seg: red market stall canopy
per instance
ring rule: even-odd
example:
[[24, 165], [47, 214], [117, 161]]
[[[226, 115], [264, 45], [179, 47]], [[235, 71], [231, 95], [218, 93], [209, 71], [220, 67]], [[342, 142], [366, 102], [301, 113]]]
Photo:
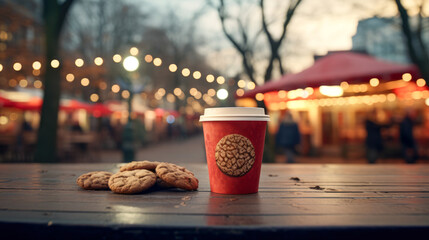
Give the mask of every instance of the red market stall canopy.
[[323, 85], [338, 85], [343, 81], [354, 84], [364, 83], [368, 83], [371, 78], [378, 78], [380, 82], [384, 81], [397, 80], [402, 78], [402, 74], [409, 73], [416, 79], [420, 74], [416, 66], [400, 64], [384, 61], [375, 58], [368, 55], [351, 52], [343, 52], [339, 53], [334, 53], [319, 59], [310, 67], [296, 74], [288, 74], [283, 76], [277, 81], [270, 81], [263, 85], [259, 86], [252, 90], [245, 92], [243, 96], [237, 98], [253, 98], [258, 93], [264, 93], [273, 91], [284, 90], [288, 91], [300, 88], [312, 87], [314, 88]]

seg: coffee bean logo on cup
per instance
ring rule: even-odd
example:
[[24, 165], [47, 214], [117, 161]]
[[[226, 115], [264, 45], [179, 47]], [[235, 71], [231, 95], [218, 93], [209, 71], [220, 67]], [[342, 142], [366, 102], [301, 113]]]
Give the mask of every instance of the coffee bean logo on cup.
[[245, 175], [252, 167], [255, 161], [255, 151], [254, 147], [249, 139], [239, 134], [232, 134], [224, 136], [217, 144], [215, 151], [215, 155], [216, 163], [219, 169], [225, 174], [234, 177], [239, 177]]

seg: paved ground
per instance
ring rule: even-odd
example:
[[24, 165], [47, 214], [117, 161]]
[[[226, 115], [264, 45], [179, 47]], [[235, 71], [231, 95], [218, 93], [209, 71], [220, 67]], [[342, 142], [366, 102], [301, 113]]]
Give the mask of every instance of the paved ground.
[[[174, 140], [149, 146], [138, 150], [136, 157], [136, 160], [140, 160], [163, 161], [175, 163], [205, 163], [205, 158], [204, 141], [202, 135], [197, 135], [185, 140]], [[306, 157], [298, 156], [295, 163], [360, 163], [364, 164], [367, 163], [366, 159], [346, 159], [339, 157]], [[119, 151], [110, 150], [102, 152], [96, 157], [88, 161], [95, 162], [122, 162], [122, 153]], [[379, 159], [377, 164], [392, 163], [404, 163], [403, 159], [397, 158], [399, 159]], [[284, 162], [285, 158], [279, 154], [276, 159], [277, 162]], [[429, 160], [419, 160], [418, 163], [429, 163]], [[89, 160], [81, 160], [85, 162]]]

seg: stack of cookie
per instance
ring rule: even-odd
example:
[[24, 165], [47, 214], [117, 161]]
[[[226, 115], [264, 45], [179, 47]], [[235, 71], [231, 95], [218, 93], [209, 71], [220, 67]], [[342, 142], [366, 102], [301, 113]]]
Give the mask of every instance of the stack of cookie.
[[187, 190], [196, 190], [198, 187], [198, 180], [192, 172], [183, 167], [171, 163], [143, 161], [134, 161], [121, 167], [118, 173], [113, 174], [109, 172], [101, 171], [90, 172], [82, 175], [76, 181], [78, 185], [84, 189], [95, 190], [109, 189], [115, 193], [130, 194], [140, 193], [154, 187], [163, 188], [179, 188]]

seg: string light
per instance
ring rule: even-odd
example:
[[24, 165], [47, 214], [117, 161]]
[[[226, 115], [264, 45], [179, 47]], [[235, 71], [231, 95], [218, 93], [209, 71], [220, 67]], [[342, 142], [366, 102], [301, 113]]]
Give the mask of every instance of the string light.
[[75, 78], [73, 74], [71, 73], [70, 73], [66, 75], [66, 80], [69, 82], [73, 82]]
[[214, 97], [216, 94], [216, 90], [214, 89], [209, 89], [207, 92], [207, 93], [210, 97]]
[[174, 95], [178, 96], [182, 95], [183, 92], [182, 91], [180, 88], [175, 88], [173, 92], [174, 94]]
[[113, 61], [117, 63], [121, 62], [122, 58], [119, 54], [115, 54], [113, 57]]
[[177, 65], [175, 64], [170, 64], [169, 66], [169, 70], [172, 72], [176, 72], [177, 70]]
[[253, 90], [255, 87], [256, 86], [255, 83], [252, 82], [248, 82], [247, 84], [247, 88], [251, 90]]
[[175, 102], [175, 96], [173, 94], [169, 93], [168, 93], [166, 98], [168, 102], [172, 103]]
[[153, 58], [152, 55], [147, 54], [144, 59], [147, 63], [148, 63], [152, 62]]
[[379, 79], [375, 78], [370, 79], [370, 82], [369, 82], [372, 87], [375, 87], [379, 85]]
[[29, 86], [28, 85], [28, 81], [25, 79], [21, 79], [19, 82], [19, 86], [24, 88], [25, 87]]
[[162, 62], [163, 61], [159, 58], [155, 58], [153, 61], [153, 64], [156, 66], [161, 66]]
[[236, 95], [240, 97], [244, 95], [244, 90], [242, 89], [237, 89], [236, 94]]
[[34, 70], [40, 70], [41, 66], [41, 63], [38, 61], [34, 61], [36, 62], [33, 62], [32, 66]]
[[58, 68], [60, 64], [60, 63], [57, 59], [53, 59], [50, 64], [51, 64], [51, 67], [54, 68]]
[[103, 59], [101, 57], [97, 57], [94, 59], [94, 63], [98, 66], [101, 66], [103, 63]]
[[88, 86], [90, 82], [88, 78], [82, 78], [81, 81], [81, 85], [84, 86]]
[[0, 64], [0, 73], [3, 69], [3, 66], [4, 65]]
[[113, 84], [111, 88], [112, 92], [117, 93], [120, 91], [120, 86], [118, 84], [114, 84], [114, 86]]
[[412, 79], [412, 75], [409, 73], [404, 73], [402, 76], [402, 78], [403, 80], [408, 82], [409, 81]]
[[100, 99], [99, 98], [98, 94], [94, 93], [90, 95], [90, 99], [92, 102], [96, 102]]
[[287, 92], [284, 90], [280, 90], [278, 93], [278, 97], [281, 98], [286, 98], [287, 96]]
[[22, 68], [22, 64], [18, 62], [17, 62], [13, 64], [13, 69], [16, 71], [20, 71]]
[[84, 64], [84, 60], [80, 58], [79, 58], [75, 60], [75, 65], [78, 67], [82, 67]]
[[14, 79], [10, 79], [9, 84], [10, 87], [16, 87], [18, 84], [18, 82]]
[[182, 75], [185, 77], [188, 77], [190, 74], [190, 70], [188, 68], [184, 68], [182, 71]]
[[257, 101], [261, 101], [264, 100], [264, 94], [262, 93], [257, 93], [255, 97]]
[[34, 76], [39, 76], [40, 74], [40, 70], [33, 70], [32, 72]]
[[222, 84], [225, 83], [225, 78], [221, 76], [219, 76], [219, 78], [218, 76], [216, 80], [218, 84]]
[[426, 85], [426, 81], [424, 79], [420, 78], [419, 79], [418, 78], [416, 82], [417, 86], [422, 87]]
[[214, 81], [215, 79], [213, 75], [209, 74], [208, 76], [207, 74], [206, 81], [210, 83]]
[[106, 82], [102, 81], [100, 82], [99, 83], [99, 87], [102, 91], [103, 90], [107, 89], [107, 85]]
[[123, 90], [121, 94], [121, 95], [124, 99], [128, 99], [130, 96], [130, 92], [127, 90]]
[[237, 86], [240, 88], [244, 88], [246, 86], [246, 82], [244, 80], [240, 80], [237, 82]]
[[139, 51], [138, 48], [134, 47], [130, 48], [130, 54], [134, 56], [138, 55]]
[[41, 88], [42, 86], [42, 82], [39, 80], [35, 80], [33, 84], [35, 88]]
[[223, 100], [225, 100], [228, 96], [228, 91], [225, 89], [220, 89], [218, 90], [216, 95], [218, 99]]
[[197, 80], [201, 78], [201, 73], [198, 71], [194, 71], [193, 76], [196, 80], [197, 78]]
[[344, 89], [343, 90], [347, 89], [349, 86], [349, 84], [348, 83], [344, 81], [345, 82], [341, 82], [340, 85], [340, 87]]

